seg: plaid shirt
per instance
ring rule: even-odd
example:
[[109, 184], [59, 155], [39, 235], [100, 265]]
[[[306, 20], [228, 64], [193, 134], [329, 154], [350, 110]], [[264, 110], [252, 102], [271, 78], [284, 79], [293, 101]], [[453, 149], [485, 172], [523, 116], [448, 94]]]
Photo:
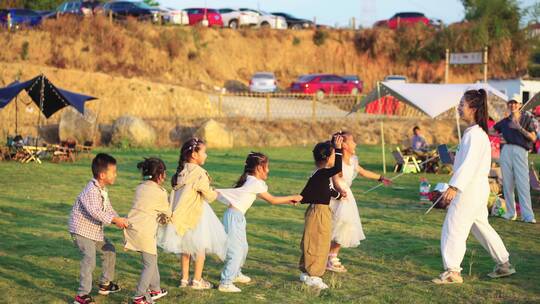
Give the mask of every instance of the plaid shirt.
[[78, 196], [71, 213], [69, 221], [69, 232], [80, 235], [95, 241], [104, 241], [104, 224], [111, 224], [112, 219], [119, 216], [118, 215], [111, 205], [106, 188], [100, 188], [98, 181], [96, 179], [92, 179]]

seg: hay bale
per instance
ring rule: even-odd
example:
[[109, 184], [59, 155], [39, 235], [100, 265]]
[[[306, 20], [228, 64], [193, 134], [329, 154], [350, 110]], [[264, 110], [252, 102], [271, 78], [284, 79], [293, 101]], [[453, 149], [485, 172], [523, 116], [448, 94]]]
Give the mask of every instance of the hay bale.
[[111, 142], [112, 144], [124, 147], [149, 147], [154, 145], [156, 140], [156, 133], [154, 129], [140, 118], [132, 116], [123, 116], [114, 121], [113, 126]]
[[230, 131], [226, 129], [225, 125], [222, 124], [212, 119], [210, 119], [203, 124], [195, 133], [195, 136], [202, 138], [206, 143], [207, 146], [213, 148], [232, 148], [234, 140], [233, 139], [233, 135]]
[[71, 107], [67, 107], [63, 112], [61, 116], [58, 128], [58, 133], [60, 141], [75, 140], [80, 143], [84, 143], [86, 141], [93, 141], [96, 128], [96, 115], [90, 110], [86, 109], [84, 115], [80, 114], [77, 110]]

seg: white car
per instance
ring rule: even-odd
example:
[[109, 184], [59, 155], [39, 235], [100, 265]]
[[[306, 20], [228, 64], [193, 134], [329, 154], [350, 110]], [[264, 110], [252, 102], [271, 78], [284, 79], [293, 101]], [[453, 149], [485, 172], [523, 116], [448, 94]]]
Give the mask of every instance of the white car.
[[254, 13], [258, 15], [258, 26], [267, 28], [278, 29], [287, 29], [287, 23], [285, 19], [285, 18], [278, 16], [273, 15], [266, 12], [253, 9], [243, 8], [238, 9], [242, 12], [250, 12]]
[[248, 11], [240, 11], [235, 9], [227, 8], [223, 8], [218, 10], [222, 17], [223, 25], [230, 28], [235, 29], [241, 26], [255, 26], [259, 24], [259, 17], [256, 13]]
[[164, 22], [176, 25], [189, 25], [189, 17], [186, 11], [170, 8], [160, 8], [160, 11], [162, 15], [163, 19]]
[[277, 88], [277, 81], [274, 74], [271, 72], [256, 72], [252, 77], [249, 83], [249, 88], [250, 92], [263, 93], [267, 93], [276, 92]]
[[384, 82], [394, 82], [403, 83], [407, 83], [407, 78], [406, 76], [398, 75], [389, 75], [384, 78]]

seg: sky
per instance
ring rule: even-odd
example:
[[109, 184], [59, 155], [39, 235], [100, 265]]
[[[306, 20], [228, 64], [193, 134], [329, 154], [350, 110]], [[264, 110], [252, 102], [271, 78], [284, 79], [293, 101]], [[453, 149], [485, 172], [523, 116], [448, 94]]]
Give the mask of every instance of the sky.
[[[202, 7], [206, 5], [210, 8], [220, 8], [229, 7], [233, 8], [246, 7], [264, 10], [270, 12], [280, 11], [311, 20], [316, 17], [317, 23], [335, 26], [348, 26], [352, 17], [356, 18], [356, 23], [366, 27], [372, 26], [375, 21], [389, 18], [397, 12], [412, 11], [423, 12], [428, 18], [441, 19], [446, 24], [461, 21], [464, 16], [464, 10], [460, 0], [158, 0], [163, 6], [177, 8]], [[526, 7], [531, 5], [539, 0], [520, 0], [520, 7]]]

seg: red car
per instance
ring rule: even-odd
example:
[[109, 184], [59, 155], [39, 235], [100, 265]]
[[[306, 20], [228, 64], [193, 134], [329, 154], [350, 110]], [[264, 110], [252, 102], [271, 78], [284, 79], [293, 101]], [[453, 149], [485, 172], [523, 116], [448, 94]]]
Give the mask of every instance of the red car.
[[413, 12], [404, 12], [402, 13], [396, 13], [394, 16], [387, 20], [382, 20], [375, 23], [375, 26], [383, 27], [387, 27], [391, 29], [396, 29], [402, 26], [414, 25], [418, 23], [422, 23], [427, 26], [431, 25], [430, 19], [426, 17], [423, 13]]
[[294, 93], [313, 94], [317, 94], [317, 97], [320, 99], [329, 94], [350, 94], [355, 95], [359, 93], [361, 89], [360, 89], [358, 84], [354, 82], [350, 82], [345, 78], [332, 74], [314, 74], [310, 75], [304, 75], [299, 77], [297, 81], [291, 84], [290, 91]]
[[210, 26], [223, 27], [223, 23], [221, 14], [217, 10], [213, 9], [201, 8], [188, 8], [188, 9], [183, 10], [187, 12], [189, 20], [189, 25], [195, 25]]

